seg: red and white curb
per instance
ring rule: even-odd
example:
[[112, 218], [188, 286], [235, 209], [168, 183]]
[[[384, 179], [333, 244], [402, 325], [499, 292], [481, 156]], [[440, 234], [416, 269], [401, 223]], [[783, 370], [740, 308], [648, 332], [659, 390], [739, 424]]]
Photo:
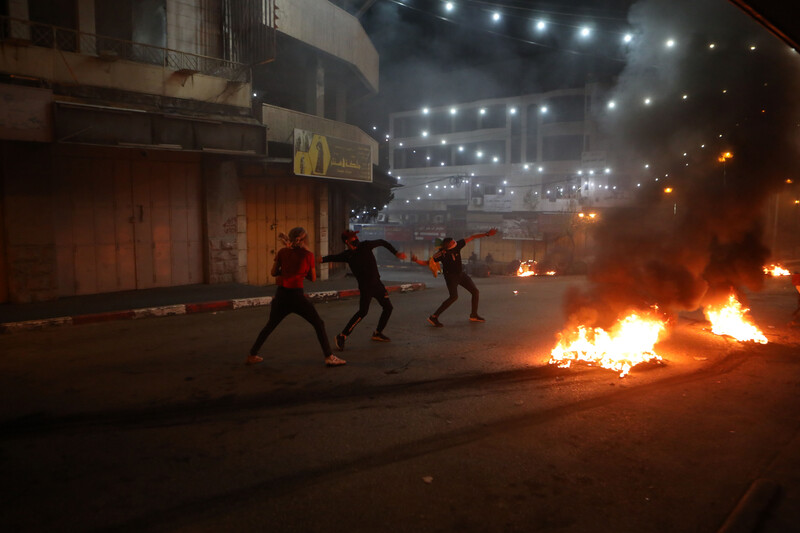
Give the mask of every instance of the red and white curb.
[[[162, 317], [247, 308], [269, 305], [272, 300], [271, 296], [247, 298], [197, 303], [180, 304], [92, 314], [42, 319], [14, 322], [0, 323], [0, 333], [8, 333], [49, 328], [57, 326], [87, 324], [123, 320]], [[314, 302], [338, 300], [360, 296], [359, 289], [346, 289], [348, 290], [310, 292], [306, 295]], [[388, 292], [408, 292], [426, 289], [425, 283], [410, 283], [386, 287]]]

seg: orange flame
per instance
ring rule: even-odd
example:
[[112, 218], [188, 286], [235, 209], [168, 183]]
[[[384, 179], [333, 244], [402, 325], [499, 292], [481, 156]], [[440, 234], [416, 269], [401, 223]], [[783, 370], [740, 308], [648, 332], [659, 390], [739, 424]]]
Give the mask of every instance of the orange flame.
[[775, 277], [782, 276], [786, 276], [792, 273], [778, 264], [770, 264], [772, 265], [762, 267], [765, 274], [771, 275]]
[[536, 274], [534, 270], [530, 269], [528, 264], [524, 263], [522, 263], [519, 267], [517, 273], [517, 277], [522, 277], [535, 276]]
[[516, 276], [521, 277], [525, 277], [534, 276], [538, 275], [536, 271], [536, 267], [537, 265], [536, 261], [525, 261], [520, 264]]
[[[520, 277], [538, 276], [540, 274], [536, 272], [536, 261], [532, 262], [525, 262], [520, 265], [515, 276]], [[556, 271], [546, 271], [542, 275], [552, 276], [556, 275]]]
[[751, 322], [747, 316], [749, 309], [742, 306], [732, 293], [726, 304], [707, 307], [704, 311], [705, 315], [712, 325], [712, 333], [723, 336], [730, 336], [741, 342], [752, 341], [762, 344], [767, 344], [768, 340], [760, 330]]
[[603, 328], [588, 328], [580, 325], [577, 330], [569, 333], [562, 332], [559, 336], [559, 341], [551, 352], [550, 364], [556, 364], [561, 368], [568, 368], [573, 361], [582, 361], [619, 372], [619, 377], [624, 377], [633, 366], [644, 362], [663, 359], [654, 350], [654, 345], [658, 342], [659, 336], [666, 328], [665, 321], [654, 316], [643, 317], [636, 313], [632, 313], [616, 323], [608, 333]]

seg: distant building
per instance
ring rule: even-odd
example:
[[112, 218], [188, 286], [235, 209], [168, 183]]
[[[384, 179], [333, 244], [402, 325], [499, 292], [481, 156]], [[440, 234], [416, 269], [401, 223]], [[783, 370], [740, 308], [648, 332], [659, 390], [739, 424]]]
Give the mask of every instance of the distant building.
[[480, 258], [490, 253], [499, 262], [545, 258], [564, 236], [572, 240], [573, 254], [581, 256], [586, 250], [586, 232], [580, 228], [592, 210], [623, 202], [628, 192], [628, 177], [616, 165], [608, 140], [599, 130], [592, 114], [594, 107], [602, 105], [603, 89], [599, 84], [589, 84], [582, 88], [558, 90], [537, 94], [460, 103], [448, 106], [394, 113], [390, 116], [391, 126], [390, 154], [391, 172], [400, 185], [394, 192], [395, 198], [379, 217], [381, 223], [395, 226], [383, 231], [412, 237], [406, 248], [423, 255], [431, 252], [433, 239], [447, 235], [458, 238], [494, 227], [501, 229], [501, 237], [474, 241], [470, 244]]
[[338, 233], [345, 228], [353, 205], [364, 205], [388, 193], [393, 179], [377, 170], [378, 142], [347, 121], [346, 107], [357, 99], [378, 92], [378, 55], [357, 19], [325, 0], [260, 1], [218, 0], [116, 0], [112, 1], [0, 0], [0, 302], [28, 302], [68, 296], [201, 283], [274, 283], [268, 271], [280, 243], [276, 235], [300, 224], [308, 230], [311, 245], [317, 255], [339, 245]]

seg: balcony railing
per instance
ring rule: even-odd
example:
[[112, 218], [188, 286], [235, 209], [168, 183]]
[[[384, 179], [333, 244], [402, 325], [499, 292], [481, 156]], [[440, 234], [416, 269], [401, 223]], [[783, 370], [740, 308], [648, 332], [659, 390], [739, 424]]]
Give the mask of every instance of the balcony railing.
[[0, 43], [7, 42], [17, 44], [49, 48], [66, 52], [71, 52], [94, 56], [107, 61], [125, 60], [161, 66], [171, 70], [192, 73], [198, 73], [239, 82], [249, 82], [250, 68], [244, 64], [222, 59], [194, 54], [152, 45], [92, 34], [71, 29], [4, 16], [0, 16]]

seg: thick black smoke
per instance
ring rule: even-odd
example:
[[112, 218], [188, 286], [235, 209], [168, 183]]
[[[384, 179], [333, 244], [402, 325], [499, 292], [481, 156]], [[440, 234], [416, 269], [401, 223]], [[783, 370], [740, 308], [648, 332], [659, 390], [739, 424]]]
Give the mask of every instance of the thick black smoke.
[[[743, 289], [759, 290], [763, 283], [762, 267], [771, 253], [763, 242], [765, 202], [798, 170], [798, 116], [797, 103], [800, 56], [732, 5], [721, 0], [648, 0], [632, 5], [629, 18], [636, 31], [624, 69], [611, 96], [616, 108], [603, 110], [603, 123], [613, 137], [613, 150], [629, 153], [628, 164], [642, 173], [633, 180], [642, 183], [634, 205], [607, 214], [596, 230], [596, 260], [590, 274], [591, 290], [569, 296], [566, 309], [573, 319], [607, 325], [629, 309], [657, 305], [664, 311], [692, 310]], [[733, 155], [723, 163], [718, 160], [725, 151]]]

